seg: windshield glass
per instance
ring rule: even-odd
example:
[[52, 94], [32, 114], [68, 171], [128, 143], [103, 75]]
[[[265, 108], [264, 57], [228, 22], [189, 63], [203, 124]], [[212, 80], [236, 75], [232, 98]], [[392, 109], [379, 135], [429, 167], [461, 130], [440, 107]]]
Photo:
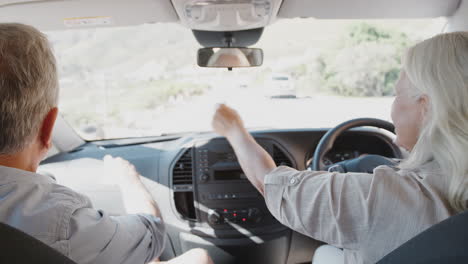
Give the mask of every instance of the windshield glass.
[[252, 129], [307, 128], [332, 127], [343, 121], [360, 117], [373, 117], [389, 120], [394, 85], [398, 77], [401, 64], [401, 57], [405, 49], [417, 42], [441, 32], [445, 23], [444, 19], [406, 20], [337, 20], [292, 19], [281, 20], [266, 28], [261, 39], [255, 46], [264, 50], [264, 64], [260, 67], [229, 70], [225, 69], [201, 68], [197, 66], [196, 55], [199, 46], [190, 30], [177, 24], [149, 24], [120, 28], [104, 28], [46, 32], [53, 44], [58, 63], [61, 89], [60, 110], [66, 121], [84, 138], [88, 140], [150, 136], [183, 132], [211, 131], [211, 118], [217, 103], [226, 103], [239, 111], [247, 127]]

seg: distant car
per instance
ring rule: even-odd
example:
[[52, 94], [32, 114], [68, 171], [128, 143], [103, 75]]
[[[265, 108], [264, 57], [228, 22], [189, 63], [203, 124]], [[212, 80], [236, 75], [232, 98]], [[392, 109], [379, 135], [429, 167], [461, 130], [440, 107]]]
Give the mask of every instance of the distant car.
[[267, 86], [266, 88], [272, 92], [270, 93], [269, 93], [271, 98], [297, 98], [296, 93], [294, 82], [289, 74], [275, 74], [270, 77], [272, 78], [267, 82]]

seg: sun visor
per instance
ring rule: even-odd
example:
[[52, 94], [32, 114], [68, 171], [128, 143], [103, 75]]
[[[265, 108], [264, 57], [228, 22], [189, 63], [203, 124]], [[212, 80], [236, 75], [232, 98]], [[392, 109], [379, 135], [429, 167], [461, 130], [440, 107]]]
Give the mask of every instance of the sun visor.
[[[42, 2], [47, 2], [47, 0], [46, 1], [38, 0], [0, 0], [0, 7], [4, 6], [13, 5], [29, 3]], [[50, 3], [51, 0], [49, 0]]]
[[322, 1], [312, 0], [284, 0], [281, 8], [278, 14], [278, 18], [311, 17], [321, 19], [367, 19], [420, 18], [426, 18], [447, 16], [451, 16], [457, 9], [461, 1], [459, 0], [326, 0]]
[[125, 0], [20, 0], [0, 0], [0, 22], [14, 22], [28, 24], [34, 26], [43, 31], [82, 28], [104, 27], [137, 25], [146, 23], [163, 22], [178, 22], [178, 18], [170, 1], [171, 0], [133, 0], [131, 1]]
[[463, 31], [468, 31], [468, 1], [464, 0], [459, 7], [454, 15], [449, 18], [447, 22], [446, 32]]

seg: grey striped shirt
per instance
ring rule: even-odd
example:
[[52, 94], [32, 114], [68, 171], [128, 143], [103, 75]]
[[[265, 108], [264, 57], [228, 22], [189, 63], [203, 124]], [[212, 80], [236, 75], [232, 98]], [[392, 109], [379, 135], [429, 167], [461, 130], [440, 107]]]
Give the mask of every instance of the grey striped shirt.
[[265, 179], [265, 198], [270, 212], [281, 222], [292, 229], [318, 240], [343, 249], [345, 256], [345, 263], [374, 263], [411, 238], [433, 225], [449, 217], [454, 213], [450, 208], [445, 194], [446, 182], [434, 163], [427, 163], [419, 172], [397, 171], [389, 167], [383, 166], [376, 168], [373, 174], [355, 173], [344, 174], [323, 172], [299, 171], [286, 167], [279, 167], [267, 175]]
[[104, 212], [94, 209], [88, 198], [66, 187], [56, 184], [54, 178], [11, 168], [0, 166], [0, 221], [16, 228], [40, 240], [78, 263], [147, 263], [160, 255], [164, 247], [165, 229], [161, 219], [150, 215], [138, 215], [110, 216]]

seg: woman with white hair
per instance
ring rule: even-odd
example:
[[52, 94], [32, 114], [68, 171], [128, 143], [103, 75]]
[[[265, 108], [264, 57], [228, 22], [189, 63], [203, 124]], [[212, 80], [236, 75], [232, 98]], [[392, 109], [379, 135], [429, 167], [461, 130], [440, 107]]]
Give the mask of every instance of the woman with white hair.
[[374, 263], [393, 250], [422, 231], [456, 213], [467, 209], [468, 188], [468, 32], [456, 32], [439, 35], [415, 45], [406, 52], [403, 69], [396, 87], [396, 97], [392, 107], [392, 117], [396, 130], [396, 144], [410, 151], [409, 157], [401, 162], [397, 169], [384, 166], [377, 167], [372, 174], [360, 173], [349, 173], [345, 174], [314, 171], [298, 171], [284, 166], [278, 167], [264, 149], [258, 145], [245, 128], [239, 115], [232, 109], [222, 104], [218, 109], [213, 120], [213, 129], [228, 139], [235, 151], [242, 167], [249, 179], [264, 196], [269, 210], [280, 222], [294, 230], [343, 250], [345, 263]]

